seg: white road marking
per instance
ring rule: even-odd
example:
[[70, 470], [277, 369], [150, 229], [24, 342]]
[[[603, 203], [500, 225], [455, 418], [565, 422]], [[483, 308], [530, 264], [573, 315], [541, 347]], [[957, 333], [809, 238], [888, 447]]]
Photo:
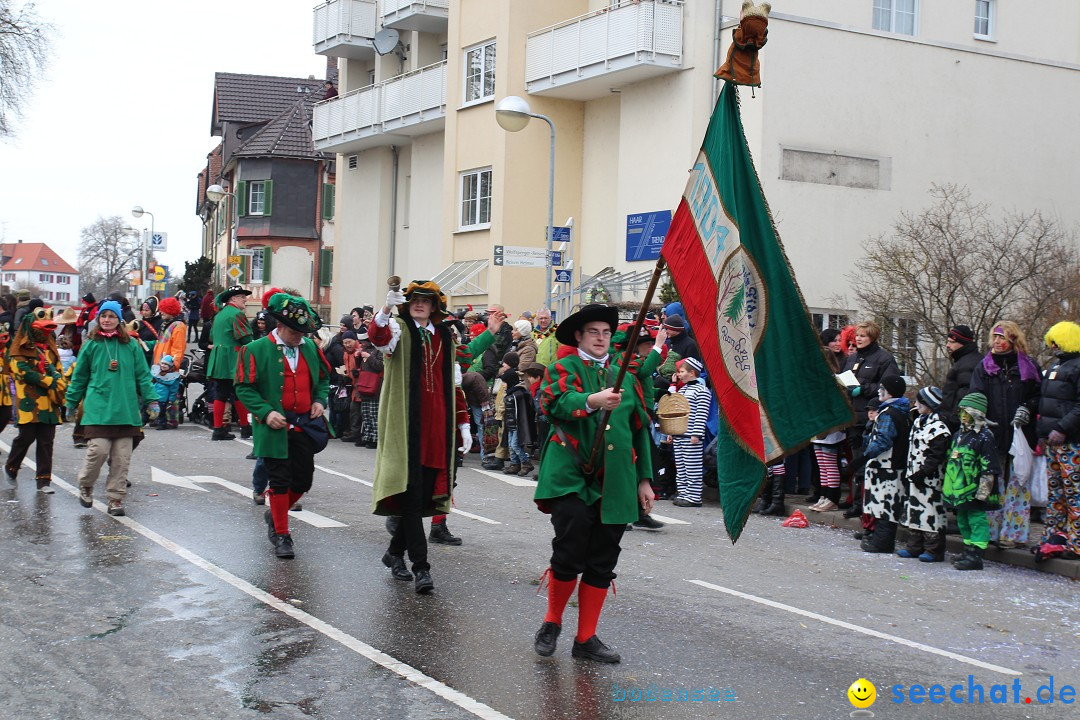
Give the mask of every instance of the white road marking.
[[691, 524], [690, 522], [657, 514], [654, 512], [649, 515], [655, 519], [667, 524], [678, 525], [687, 525]]
[[[126, 516], [120, 517], [108, 517], [153, 542], [172, 553], [274, 609], [291, 617], [375, 663], [422, 687], [484, 720], [513, 720], [506, 715], [394, 658], [376, 648], [266, 592]], [[53, 475], [53, 483], [74, 496], [78, 494], [77, 488]], [[94, 509], [107, 515], [107, 506], [99, 501], [94, 501]], [[37, 469], [31, 463], [24, 461], [31, 469]], [[7, 450], [11, 449], [0, 443]]]
[[507, 475], [478, 468], [467, 468], [469, 469], [501, 481], [513, 486], [522, 487], [537, 487], [537, 481], [530, 479], [512, 475]]
[[489, 524], [496, 525], [502, 524], [501, 522], [487, 518], [454, 508], [450, 509], [452, 514], [459, 515], [482, 522]]
[[[315, 527], [324, 528], [348, 527], [343, 523], [307, 510], [301, 511], [291, 511], [288, 517], [297, 519]], [[252, 488], [243, 486], [214, 476], [189, 476], [190, 480], [200, 483], [218, 484], [250, 500], [252, 493]]]
[[697, 580], [686, 580], [689, 582], [705, 588], [728, 594], [740, 598], [823, 622], [916, 649], [1002, 674], [1020, 676], [1023, 672], [995, 665], [920, 643], [859, 626], [812, 612], [703, 581]]
[[369, 487], [373, 487], [373, 483], [347, 474], [334, 470], [325, 467], [320, 465], [314, 465], [315, 469], [319, 470], [328, 474], [340, 477]]
[[206, 488], [202, 488], [187, 478], [182, 476], [178, 476], [168, 472], [155, 466], [151, 466], [151, 480], [157, 483], [180, 487], [185, 489], [209, 492]]

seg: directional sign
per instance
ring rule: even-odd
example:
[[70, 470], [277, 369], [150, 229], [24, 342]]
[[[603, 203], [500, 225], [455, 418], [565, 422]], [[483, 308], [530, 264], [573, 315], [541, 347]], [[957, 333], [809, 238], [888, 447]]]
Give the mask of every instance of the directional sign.
[[163, 281], [167, 279], [168, 273], [168, 266], [161, 265], [156, 265], [154, 270], [153, 280], [159, 281]]
[[243, 272], [238, 265], [230, 265], [226, 272], [227, 276], [234, 282], [239, 282], [243, 276]]
[[543, 248], [511, 246], [495, 245], [494, 250], [494, 259], [493, 264], [497, 266], [518, 267], [547, 267], [547, 251]]
[[167, 233], [163, 231], [156, 231], [151, 235], [150, 250], [155, 251], [167, 251]]
[[257, 254], [261, 254], [264, 248], [239, 248], [235, 250], [236, 256], [254, 256]]
[[568, 270], [559, 270], [555, 272], [555, 281], [562, 283], [568, 283], [572, 282], [572, 271]]
[[563, 264], [563, 251], [552, 251], [551, 256], [551, 264], [554, 266], [559, 266]]
[[553, 242], [571, 242], [571, 227], [556, 226], [552, 228], [552, 238]]

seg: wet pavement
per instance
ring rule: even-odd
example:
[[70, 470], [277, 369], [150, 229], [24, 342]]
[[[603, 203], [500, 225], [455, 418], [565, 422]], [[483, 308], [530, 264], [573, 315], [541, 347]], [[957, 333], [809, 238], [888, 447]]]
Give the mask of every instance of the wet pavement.
[[[388, 540], [382, 519], [369, 514], [375, 452], [335, 441], [317, 458], [315, 486], [291, 524], [298, 557], [288, 562], [273, 558], [261, 512], [250, 500], [248, 444], [210, 441], [208, 431], [188, 424], [173, 432], [151, 432], [134, 454], [126, 520], [82, 508], [70, 488], [83, 454], [70, 443], [70, 425], [57, 431], [54, 496], [38, 495], [26, 467], [14, 489], [0, 479], [0, 707], [11, 718], [306, 718], [818, 718], [848, 717], [847, 686], [862, 676], [877, 686], [876, 717], [1065, 717], [1077, 712], [1058, 697], [1052, 706], [1039, 706], [1035, 691], [1053, 678], [1055, 692], [1080, 685], [1080, 607], [1075, 580], [991, 563], [981, 574], [861, 552], [848, 531], [820, 527], [780, 529], [778, 519], [752, 517], [737, 547], [726, 540], [718, 507], [678, 508], [660, 501], [657, 514], [685, 522], [656, 533], [636, 530], [625, 535], [615, 598], [609, 598], [597, 632], [624, 657], [619, 666], [596, 665], [569, 657], [577, 610], [571, 607], [554, 657], [537, 657], [531, 643], [547, 602], [536, 586], [550, 550], [550, 524], [534, 507], [529, 484], [478, 471], [478, 455], [470, 455], [461, 474], [457, 507], [449, 528], [464, 539], [463, 547], [431, 546], [435, 594], [418, 597], [410, 584], [394, 581], [379, 560]], [[963, 685], [962, 704], [897, 704], [893, 686]], [[983, 689], [985, 707], [967, 703], [969, 677]], [[702, 700], [651, 701], [666, 689]], [[1007, 685], [1007, 703], [992, 704], [993, 685]], [[10, 445], [11, 428], [0, 439]]]

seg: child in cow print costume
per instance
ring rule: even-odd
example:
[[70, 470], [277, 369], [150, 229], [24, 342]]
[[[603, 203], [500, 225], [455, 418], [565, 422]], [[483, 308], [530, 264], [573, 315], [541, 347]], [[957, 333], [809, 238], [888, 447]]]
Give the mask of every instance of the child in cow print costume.
[[896, 531], [902, 505], [903, 482], [907, 459], [910, 403], [904, 395], [907, 386], [902, 376], [892, 375], [882, 379], [879, 388], [879, 398], [882, 402], [871, 436], [863, 454], [866, 458], [864, 512], [874, 519], [873, 528], [869, 536], [864, 534], [861, 544], [862, 551], [873, 553], [890, 553], [894, 552]]
[[943, 474], [951, 436], [951, 432], [939, 412], [942, 401], [942, 391], [936, 387], [926, 387], [919, 390], [916, 399], [917, 416], [910, 431], [906, 475], [904, 483], [906, 493], [902, 503], [899, 524], [909, 529], [909, 538], [906, 547], [897, 551], [898, 557], [919, 559], [924, 562], [943, 562], [945, 554], [945, 535], [946, 517], [942, 494]]

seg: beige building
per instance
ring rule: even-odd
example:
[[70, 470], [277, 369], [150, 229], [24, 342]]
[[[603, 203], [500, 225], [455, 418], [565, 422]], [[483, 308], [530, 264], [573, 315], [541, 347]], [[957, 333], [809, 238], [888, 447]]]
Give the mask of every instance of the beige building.
[[[564, 259], [572, 262], [572, 290], [604, 281], [616, 301], [640, 297], [653, 264], [637, 245], [643, 225], [677, 206], [719, 88], [711, 75], [723, 60], [740, 7], [731, 0], [550, 0], [540, 3], [486, 0], [335, 0], [315, 8], [315, 51], [341, 58], [341, 96], [315, 106], [313, 134], [317, 149], [338, 153], [334, 312], [383, 299], [387, 275], [441, 279], [456, 306], [499, 301], [514, 315], [547, 299], [544, 267], [512, 267], [513, 248], [544, 249], [548, 209], [549, 129], [536, 118], [520, 132], [508, 133], [496, 123], [495, 104], [509, 94], [526, 98], [533, 113], [548, 116], [556, 128], [554, 223], [573, 217], [573, 235]], [[1080, 5], [1072, 0], [1047, 0], [1035, 15], [1022, 0], [787, 0], [775, 3], [762, 61], [762, 88], [741, 90], [744, 124], [764, 188], [808, 304], [822, 324], [853, 313], [846, 278], [857, 266], [863, 239], [886, 231], [901, 211], [924, 208], [932, 182], [967, 185], [976, 198], [1002, 208], [1039, 209], [1071, 227], [1080, 220], [1077, 128], [1080, 124]], [[495, 266], [494, 246], [506, 246], [504, 266]]]

